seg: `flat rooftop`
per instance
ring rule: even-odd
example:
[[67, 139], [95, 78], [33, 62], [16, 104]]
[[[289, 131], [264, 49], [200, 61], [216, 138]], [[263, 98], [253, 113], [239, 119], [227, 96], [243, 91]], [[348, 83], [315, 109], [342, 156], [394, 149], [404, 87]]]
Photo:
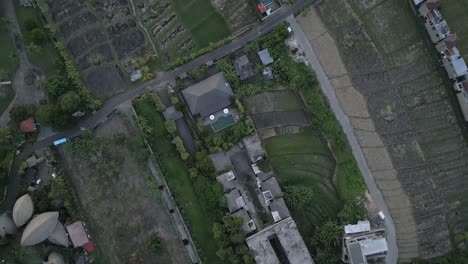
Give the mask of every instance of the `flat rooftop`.
[[289, 217], [247, 238], [246, 241], [253, 254], [257, 264], [286, 264], [284, 263], [294, 264], [298, 263], [305, 264], [314, 264], [313, 260], [301, 236], [293, 219]]

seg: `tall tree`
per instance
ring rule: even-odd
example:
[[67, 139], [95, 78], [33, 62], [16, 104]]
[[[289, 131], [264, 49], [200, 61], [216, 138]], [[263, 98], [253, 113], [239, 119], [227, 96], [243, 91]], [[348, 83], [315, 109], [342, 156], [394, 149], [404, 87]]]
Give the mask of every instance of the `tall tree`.
[[81, 103], [81, 99], [80, 99], [79, 95], [72, 91], [70, 91], [62, 95], [59, 99], [59, 105], [62, 110], [67, 113], [71, 113], [77, 111]]

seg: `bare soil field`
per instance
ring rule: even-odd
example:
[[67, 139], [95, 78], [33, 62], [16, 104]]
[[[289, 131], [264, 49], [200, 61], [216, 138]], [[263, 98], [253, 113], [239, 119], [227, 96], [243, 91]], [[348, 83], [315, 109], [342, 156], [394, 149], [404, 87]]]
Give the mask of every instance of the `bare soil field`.
[[[124, 119], [117, 115], [99, 127], [93, 140], [98, 140], [103, 137], [111, 139], [104, 144], [100, 141], [90, 141], [99, 145], [98, 154], [88, 161], [78, 153], [66, 148], [62, 153], [67, 173], [71, 178], [78, 196], [87, 216], [92, 234], [97, 241], [97, 245], [113, 264], [140, 263], [187, 263], [187, 257], [182, 243], [177, 236], [166, 209], [155, 195], [155, 190], [148, 188], [147, 170], [134, 159], [134, 154], [131, 148], [135, 143], [132, 139], [136, 135]], [[94, 163], [95, 159], [109, 156], [113, 158], [106, 161], [111, 164]], [[153, 249], [155, 237], [159, 237], [161, 247], [160, 251]]]
[[[129, 3], [125, 0], [117, 0], [75, 1], [69, 0], [57, 1], [47, 0], [53, 22], [58, 29], [69, 52], [82, 73], [86, 83], [96, 95], [108, 97], [125, 89], [129, 84], [126, 80], [129, 73], [125, 66], [131, 58], [142, 55], [151, 50], [142, 31], [138, 26], [136, 20], [132, 15]], [[100, 75], [101, 67], [107, 67], [106, 73], [99, 81], [94, 78], [88, 78], [89, 75]], [[102, 85], [102, 83], [111, 82], [117, 80], [111, 87]]]
[[212, 0], [213, 6], [222, 14], [231, 30], [234, 34], [241, 33], [252, 28], [260, 23], [260, 16], [255, 5], [255, 1], [247, 0], [230, 1], [228, 0]]
[[[454, 237], [468, 228], [468, 212], [467, 201], [468, 181], [466, 177], [468, 173], [468, 149], [463, 134], [466, 130], [460, 125], [458, 108], [454, 108], [450, 84], [443, 73], [439, 70], [435, 54], [428, 48], [423, 29], [411, 11], [408, 1], [390, 0], [384, 1], [330, 0], [322, 2], [318, 9], [330, 35], [336, 42], [353, 85], [365, 98], [374, 125], [390, 155], [405, 193], [409, 197], [412, 214], [417, 228], [417, 247], [413, 247], [407, 234], [407, 226], [402, 222], [396, 222], [397, 236], [401, 260], [406, 262], [415, 257], [430, 258], [444, 254], [459, 243]], [[387, 202], [392, 214], [397, 214], [403, 205], [393, 204], [390, 198]]]

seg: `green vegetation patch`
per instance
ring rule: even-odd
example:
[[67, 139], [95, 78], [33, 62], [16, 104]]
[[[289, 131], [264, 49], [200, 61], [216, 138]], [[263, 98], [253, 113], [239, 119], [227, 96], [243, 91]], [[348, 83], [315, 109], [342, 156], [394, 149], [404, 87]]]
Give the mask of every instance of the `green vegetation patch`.
[[[333, 175], [335, 164], [334, 160], [325, 143], [321, 138], [317, 130], [312, 127], [307, 127], [297, 134], [284, 135], [272, 137], [264, 141], [264, 145], [275, 174], [278, 178], [282, 187], [284, 188], [286, 199], [296, 221], [303, 234], [312, 234], [313, 227], [318, 225], [323, 221], [327, 219], [334, 219], [338, 213], [341, 207], [341, 202], [338, 194], [333, 184]], [[294, 202], [296, 194], [304, 187], [310, 195], [304, 194], [297, 199], [310, 199], [309, 203]]]
[[10, 86], [12, 85], [4, 85], [0, 86], [0, 115], [6, 110], [10, 103], [13, 99], [15, 95], [14, 89]]
[[228, 36], [230, 32], [227, 24], [222, 16], [215, 9], [211, 4], [211, 0], [195, 0], [191, 1], [179, 0], [174, 0], [174, 6], [175, 12], [186, 28], [190, 30], [196, 43], [198, 44], [199, 48], [205, 47], [212, 42], [216, 42]]
[[23, 36], [23, 42], [28, 54], [30, 61], [41, 68], [46, 76], [55, 72], [56, 68], [54, 62], [60, 57], [52, 43], [48, 38], [48, 33], [42, 24], [37, 10], [32, 7], [24, 7], [20, 5], [19, 1], [14, 1], [17, 19]]
[[460, 0], [458, 1], [446, 1], [442, 2], [442, 9], [441, 11], [443, 16], [446, 20], [452, 32], [456, 32], [462, 38], [461, 42], [457, 43], [457, 47], [462, 55], [467, 62], [468, 60], [468, 43], [466, 40], [468, 37], [468, 2], [466, 1]]
[[158, 156], [160, 166], [165, 178], [181, 212], [185, 221], [189, 227], [194, 240], [202, 256], [206, 257], [207, 263], [219, 263], [219, 259], [216, 254], [217, 245], [214, 240], [212, 230], [214, 223], [214, 218], [206, 207], [193, 185], [189, 173], [189, 169], [185, 162], [180, 158], [180, 155], [175, 146], [171, 141], [170, 136], [165, 127], [165, 120], [161, 113], [157, 112], [153, 104], [145, 100], [135, 100], [134, 105], [139, 116], [145, 119], [149, 128], [151, 129], [150, 133], [146, 133], [151, 146]]
[[[12, 78], [17, 68], [18, 62], [16, 51], [13, 40], [10, 33], [8, 29], [8, 25], [5, 19], [0, 12], [0, 41], [1, 45], [0, 54], [0, 81], [4, 81], [8, 80]], [[0, 92], [4, 88], [0, 88]]]

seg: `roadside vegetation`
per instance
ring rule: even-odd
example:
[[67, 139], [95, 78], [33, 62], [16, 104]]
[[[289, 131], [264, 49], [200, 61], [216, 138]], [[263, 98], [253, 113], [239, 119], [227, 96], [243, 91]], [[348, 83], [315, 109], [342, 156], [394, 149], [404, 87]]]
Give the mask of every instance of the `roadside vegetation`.
[[30, 61], [35, 65], [41, 68], [44, 74], [47, 76], [55, 71], [56, 67], [54, 63], [60, 56], [54, 47], [47, 30], [41, 20], [39, 14], [35, 8], [31, 7], [25, 7], [21, 6], [19, 1], [14, 1], [17, 19], [23, 36], [22, 40]]
[[241, 225], [239, 220], [228, 215], [224, 216], [227, 207], [223, 202], [222, 189], [215, 179], [217, 175], [211, 161], [203, 150], [199, 148], [195, 157], [191, 158], [187, 157], [177, 134], [172, 132], [171, 125], [167, 126], [161, 111], [165, 109], [156, 93], [149, 93], [134, 100], [133, 104], [138, 115], [138, 121], [141, 129], [145, 135], [156, 157], [160, 169], [166, 180], [193, 238], [201, 258], [205, 263], [219, 263], [224, 260], [230, 263], [252, 263], [253, 260], [247, 247], [243, 242], [246, 236], [238, 231]]
[[[2, 47], [0, 50], [0, 81], [8, 81], [13, 77], [15, 72], [18, 65], [18, 60], [15, 47], [14, 42], [8, 29], [9, 23], [10, 23], [3, 14], [3, 10], [0, 10], [0, 43], [2, 43]], [[1, 100], [0, 102], [0, 113], [3, 113], [2, 106]], [[0, 100], [4, 97], [4, 96], [0, 89]], [[4, 87], [1, 88], [4, 89]]]

